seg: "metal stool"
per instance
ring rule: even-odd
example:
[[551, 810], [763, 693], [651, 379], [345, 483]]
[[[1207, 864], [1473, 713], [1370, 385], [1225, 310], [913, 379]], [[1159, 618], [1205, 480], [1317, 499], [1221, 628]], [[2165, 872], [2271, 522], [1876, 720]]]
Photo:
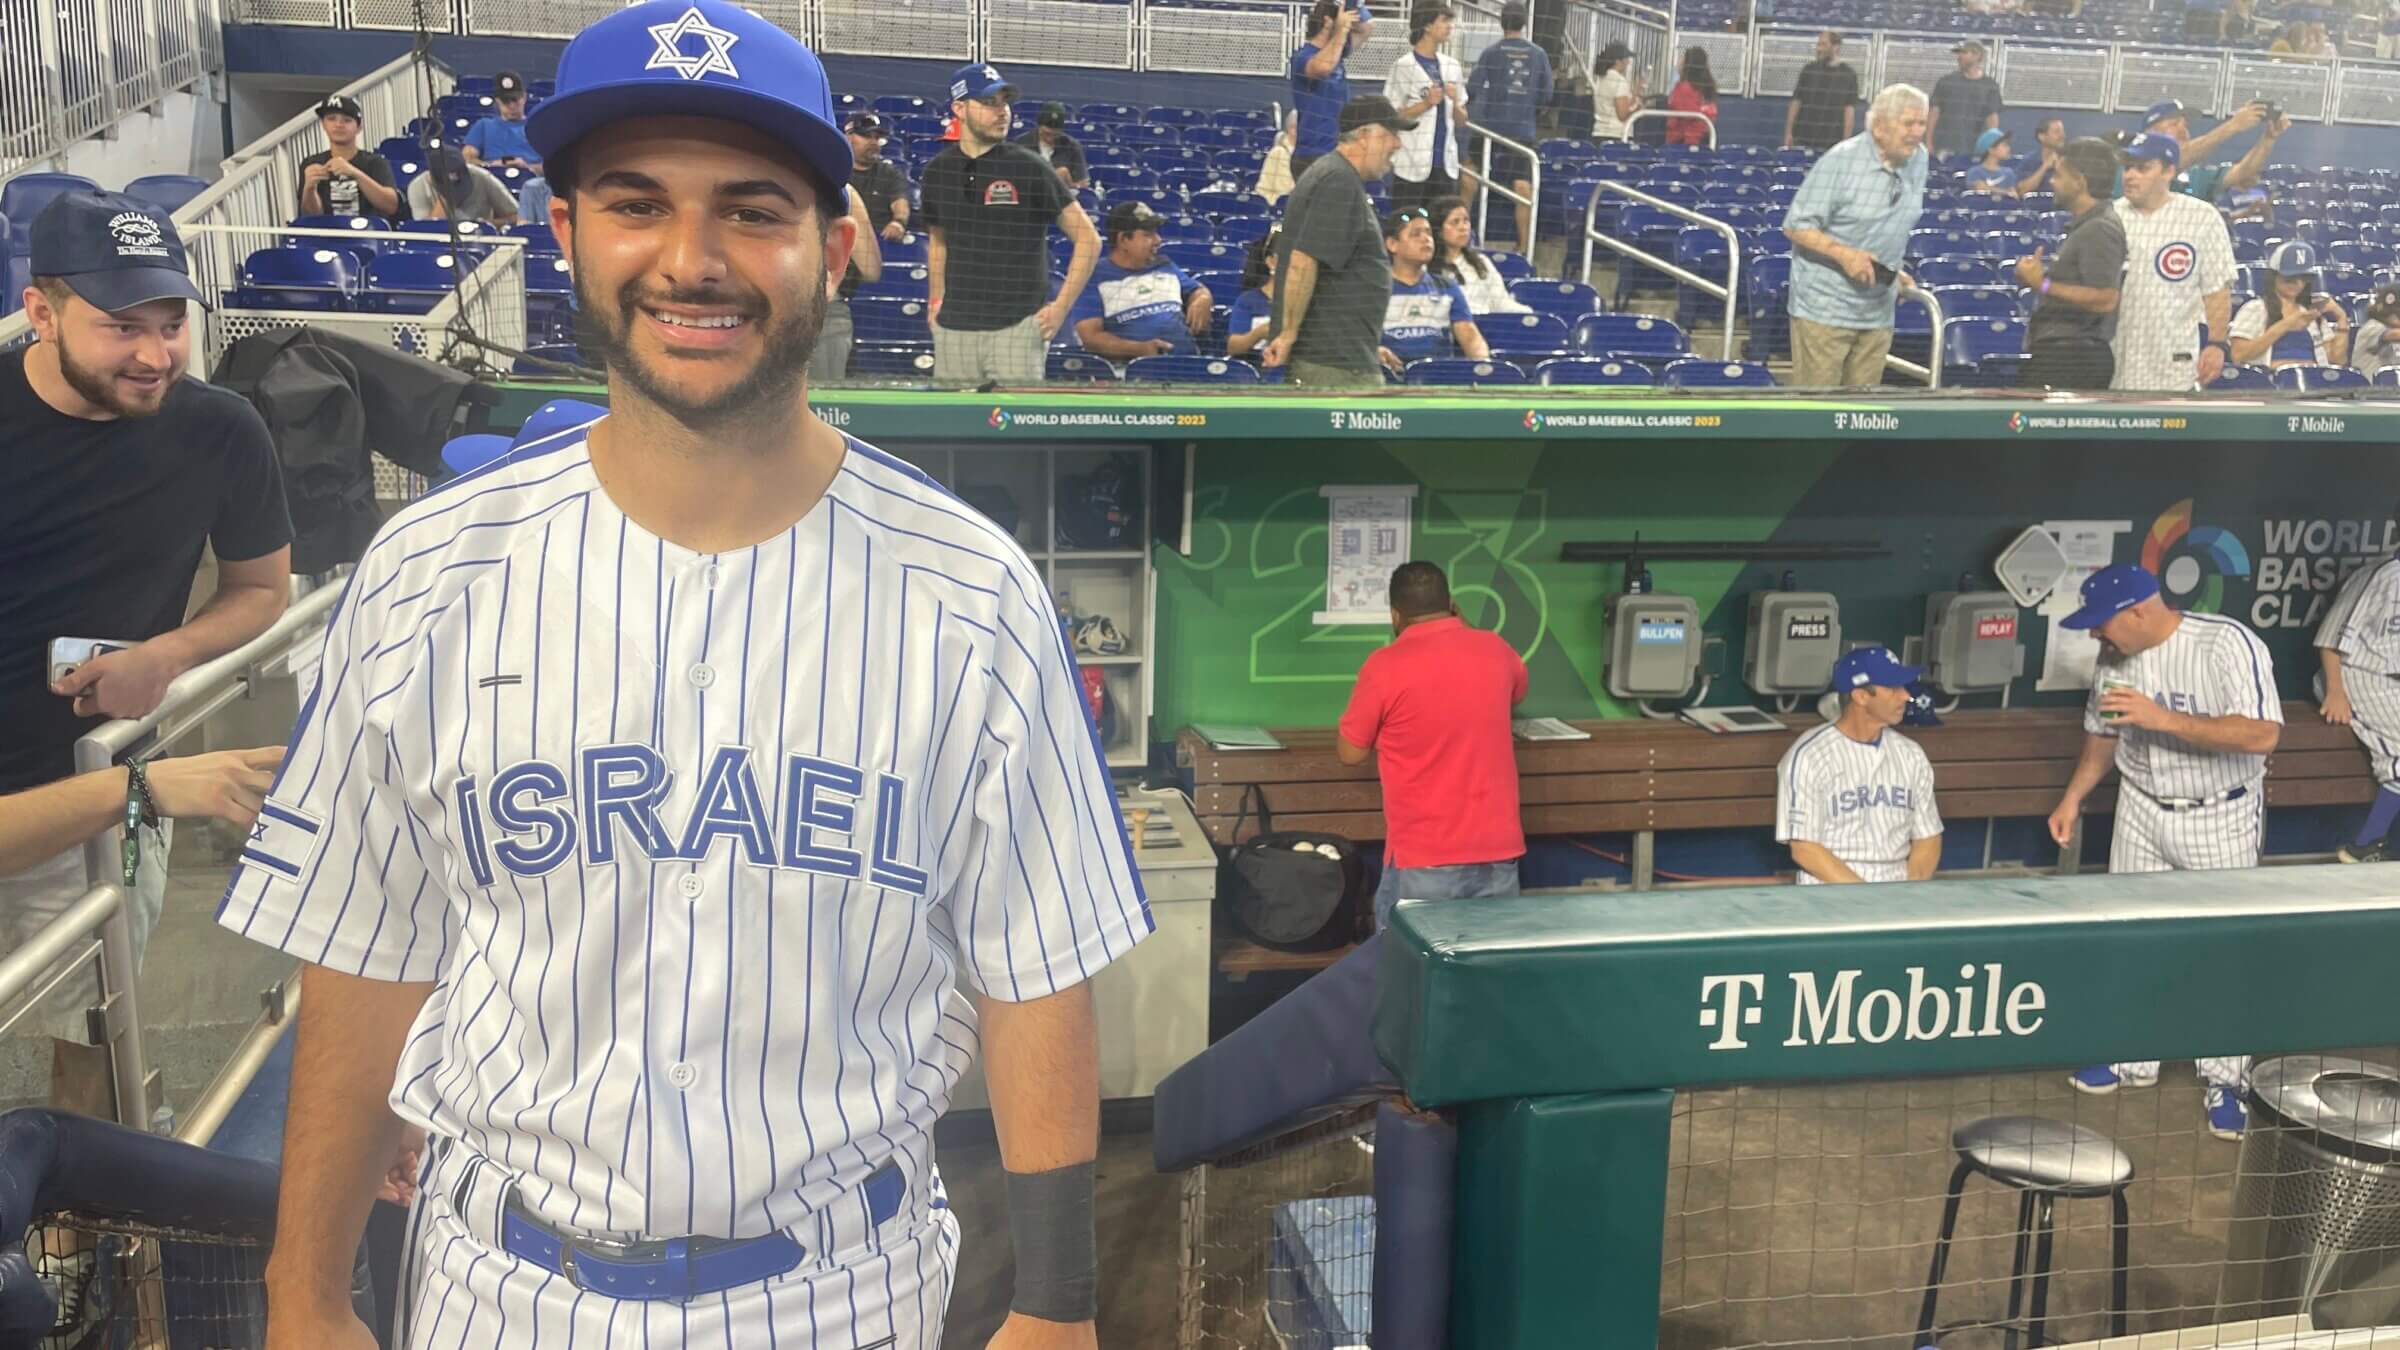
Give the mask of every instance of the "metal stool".
[[2003, 1116], [1972, 1122], [1953, 1131], [1953, 1146], [1960, 1160], [1951, 1176], [1914, 1344], [1921, 1347], [1934, 1343], [1937, 1303], [1966, 1179], [1976, 1171], [2021, 1193], [2006, 1318], [2000, 1323], [2010, 1350], [2017, 1346], [2030, 1246], [2032, 1259], [2030, 1306], [2024, 1329], [2026, 1347], [2043, 1346], [2053, 1237], [2053, 1211], [2056, 1200], [2108, 1196], [2112, 1203], [2112, 1287], [2109, 1335], [2122, 1336], [2126, 1331], [2129, 1219], [2126, 1191], [2134, 1176], [2133, 1160], [2109, 1138], [2078, 1124], [2029, 1116]]

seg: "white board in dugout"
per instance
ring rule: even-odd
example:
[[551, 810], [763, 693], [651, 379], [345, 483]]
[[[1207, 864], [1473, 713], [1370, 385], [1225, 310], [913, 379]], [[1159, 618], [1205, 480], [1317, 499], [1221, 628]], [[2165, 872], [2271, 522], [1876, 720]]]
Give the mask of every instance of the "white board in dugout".
[[1328, 503], [1327, 574], [1324, 609], [1312, 616], [1315, 624], [1390, 624], [1388, 585], [1392, 571], [1411, 557], [1411, 531], [1415, 485], [1329, 486], [1320, 489]]

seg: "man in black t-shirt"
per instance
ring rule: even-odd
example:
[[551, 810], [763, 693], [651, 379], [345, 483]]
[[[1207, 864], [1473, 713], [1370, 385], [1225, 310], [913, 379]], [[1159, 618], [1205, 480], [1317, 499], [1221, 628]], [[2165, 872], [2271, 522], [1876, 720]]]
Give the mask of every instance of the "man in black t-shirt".
[[1798, 146], [1823, 151], [1855, 134], [1860, 85], [1855, 69], [1840, 60], [1842, 40], [1839, 34], [1827, 29], [1818, 35], [1815, 60], [1801, 70], [1787, 114], [1783, 146]]
[[1980, 42], [1968, 38], [1953, 48], [1959, 69], [1938, 79], [1929, 98], [1928, 144], [1936, 155], [1969, 154], [1984, 131], [1995, 128], [2005, 104], [1998, 83], [1985, 72], [1986, 50]]
[[364, 113], [358, 100], [342, 94], [328, 97], [316, 110], [330, 148], [303, 159], [298, 214], [366, 215], [391, 220], [401, 217], [400, 198], [391, 166], [381, 154], [359, 147]]
[[1296, 386], [1323, 388], [1368, 387], [1381, 385], [1378, 349], [1392, 290], [1391, 257], [1365, 183], [1386, 177], [1403, 135], [1415, 129], [1417, 120], [1404, 117], [1380, 94], [1350, 99], [1336, 116], [1336, 148], [1302, 173], [1287, 200], [1278, 243], [1272, 336], [1262, 357], [1266, 367], [1288, 366], [1287, 382]]
[[[1099, 240], [1095, 227], [1058, 174], [1035, 151], [1007, 140], [1014, 91], [989, 64], [972, 64], [954, 73], [950, 89], [958, 138], [924, 167], [920, 184], [920, 214], [928, 230], [928, 265], [936, 382], [957, 385], [1034, 385], [1045, 379], [1045, 346], [1060, 330], [1098, 260]], [[1073, 242], [1074, 253], [1058, 293], [1045, 303], [1049, 280], [1046, 233], [1054, 222]]]
[[879, 238], [897, 242], [905, 237], [913, 210], [908, 179], [901, 169], [881, 154], [889, 133], [882, 117], [869, 111], [854, 115], [846, 125], [846, 134], [853, 151], [853, 165], [849, 184], [863, 200]]
[[1024, 145], [1044, 158], [1070, 187], [1081, 188], [1089, 183], [1088, 163], [1081, 144], [1064, 130], [1068, 113], [1063, 102], [1046, 102], [1038, 111], [1035, 128], [1017, 139], [1017, 143]]
[[2019, 382], [2028, 389], [2108, 390], [2115, 371], [2113, 342], [2128, 250], [2125, 230], [2112, 202], [2119, 166], [2112, 146], [2088, 136], [2065, 145], [2052, 175], [2055, 203], [2074, 217], [2054, 259], [2045, 260], [2039, 250], [2016, 263], [2015, 279], [2037, 296], [2026, 334], [2027, 360]]
[[[290, 527], [273, 446], [260, 416], [242, 398], [186, 377], [192, 344], [186, 305], [201, 298], [168, 215], [119, 193], [77, 192], [61, 195], [33, 223], [25, 311], [38, 342], [0, 359], [0, 576], [0, 726], [0, 792], [19, 791], [70, 775], [74, 742], [102, 720], [154, 712], [173, 678], [258, 636], [282, 613], [288, 598]], [[54, 1104], [89, 1114], [109, 1115], [108, 1055], [78, 1043], [90, 977], [80, 976], [42, 1007], [41, 1021], [54, 1036]], [[0, 938], [20, 947], [88, 889], [80, 854], [73, 849], [0, 879]], [[137, 954], [164, 903], [165, 835], [144, 829], [131, 917]], [[54, 681], [47, 658], [59, 638], [125, 643]], [[216, 592], [187, 620], [185, 612], [205, 544], [218, 559]]]

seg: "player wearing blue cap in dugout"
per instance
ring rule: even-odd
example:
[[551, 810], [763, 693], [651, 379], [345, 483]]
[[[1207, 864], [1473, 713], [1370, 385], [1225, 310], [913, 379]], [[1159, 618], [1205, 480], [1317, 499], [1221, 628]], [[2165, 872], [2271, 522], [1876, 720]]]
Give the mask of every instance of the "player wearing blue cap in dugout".
[[352, 1256], [375, 1198], [411, 1202], [394, 1343], [411, 1347], [707, 1346], [938, 1350], [961, 1239], [935, 1161], [934, 1126], [969, 1063], [980, 1063], [1001, 1144], [1016, 1280], [995, 1350], [1084, 1350], [1097, 1344], [1093, 1183], [1100, 1073], [1089, 979], [1151, 931], [1150, 918], [1048, 587], [1012, 539], [913, 469], [829, 425], [809, 407], [806, 373], [828, 303], [867, 230], [842, 204], [853, 161], [817, 57], [765, 18], [722, 0], [653, 0], [600, 19], [572, 41], [526, 131], [556, 190], [549, 219], [573, 269], [586, 343], [608, 369], [607, 416], [530, 441], [397, 513], [363, 556], [326, 639], [321, 676], [218, 918], [307, 962], [282, 1165], [278, 1241], [267, 1271], [271, 1350], [365, 1350], [375, 1342], [350, 1307]]

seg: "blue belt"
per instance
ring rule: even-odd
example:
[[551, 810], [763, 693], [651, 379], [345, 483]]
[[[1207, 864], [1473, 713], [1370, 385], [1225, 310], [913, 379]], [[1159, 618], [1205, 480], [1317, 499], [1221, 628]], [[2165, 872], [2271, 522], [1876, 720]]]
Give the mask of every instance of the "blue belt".
[[[515, 1257], [568, 1279], [578, 1288], [622, 1300], [685, 1301], [769, 1279], [792, 1270], [808, 1258], [807, 1250], [786, 1230], [743, 1240], [698, 1236], [620, 1241], [587, 1238], [563, 1233], [524, 1208], [512, 1184], [505, 1196], [499, 1217], [502, 1248]], [[862, 1185], [872, 1222], [878, 1225], [898, 1213], [906, 1194], [906, 1180], [896, 1164], [886, 1163]]]

